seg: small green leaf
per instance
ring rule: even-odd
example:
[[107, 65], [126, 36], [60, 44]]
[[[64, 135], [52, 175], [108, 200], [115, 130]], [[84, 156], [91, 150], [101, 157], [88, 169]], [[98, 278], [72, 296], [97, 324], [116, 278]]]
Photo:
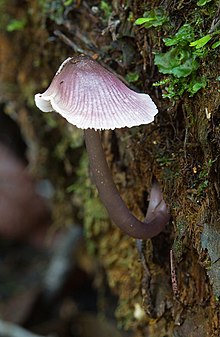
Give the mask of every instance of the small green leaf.
[[135, 22], [136, 25], [141, 25], [148, 22], [153, 21], [156, 19], [154, 18], [138, 18]]
[[71, 5], [73, 2], [73, 0], [67, 0], [64, 2], [64, 6], [66, 6], [66, 7]]
[[26, 18], [25, 20], [24, 18], [19, 20], [15, 19], [11, 20], [7, 26], [7, 28], [6, 28], [8, 32], [11, 32], [21, 30], [25, 27], [26, 23]]
[[143, 17], [137, 19], [135, 22], [136, 25], [143, 25], [145, 28], [156, 27], [163, 25], [168, 20], [164, 10], [160, 8], [155, 8], [157, 9], [153, 9], [144, 13]]
[[198, 7], [199, 6], [203, 6], [207, 4], [206, 3], [210, 2], [212, 0], [200, 0], [198, 1], [197, 2]]
[[138, 81], [139, 78], [139, 74], [135, 72], [129, 72], [126, 76], [126, 80], [130, 83], [132, 83]]
[[194, 31], [191, 25], [189, 24], [184, 24], [177, 32], [173, 37], [169, 38], [164, 38], [163, 40], [166, 46], [181, 45], [185, 45], [187, 44], [194, 39]]
[[194, 79], [190, 82], [187, 90], [190, 94], [190, 96], [192, 96], [196, 93], [202, 88], [205, 88], [206, 84], [206, 80], [203, 78], [197, 78], [195, 79]]
[[220, 45], [220, 41], [215, 42], [212, 46], [212, 49], [215, 49], [219, 47]]
[[169, 78], [166, 78], [161, 80], [157, 82], [152, 83], [154, 84], [152, 85], [156, 87], [159, 86], [164, 85], [168, 83], [169, 83], [170, 79], [169, 81]]
[[179, 47], [175, 47], [170, 49], [167, 53], [162, 53], [155, 55], [154, 63], [158, 66], [159, 71], [164, 74], [172, 74], [177, 78], [190, 76], [189, 75], [197, 69], [199, 65], [197, 61], [196, 62], [196, 58], [197, 57], [192, 54], [191, 50], [183, 49]]
[[209, 34], [208, 34], [203, 37], [190, 43], [191, 48], [192, 47], [196, 47], [194, 48], [199, 49], [206, 45], [210, 40], [213, 37]]
[[105, 17], [106, 18], [107, 18], [111, 15], [112, 11], [112, 9], [110, 5], [104, 0], [102, 0], [100, 4], [100, 8], [103, 10]]

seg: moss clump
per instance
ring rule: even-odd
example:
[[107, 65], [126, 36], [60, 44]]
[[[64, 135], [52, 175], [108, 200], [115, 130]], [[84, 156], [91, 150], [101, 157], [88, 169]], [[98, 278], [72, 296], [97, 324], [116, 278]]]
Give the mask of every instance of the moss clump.
[[191, 98], [200, 90], [206, 87], [208, 79], [200, 75], [202, 63], [209, 57], [215, 57], [218, 53], [217, 49], [220, 45], [218, 40], [219, 30], [213, 29], [206, 25], [206, 29], [210, 29], [208, 35], [204, 30], [204, 16], [208, 20], [215, 12], [216, 6], [215, 1], [211, 4], [205, 1], [201, 4], [199, 3], [192, 5], [186, 16], [184, 16], [185, 21], [182, 20], [181, 25], [176, 25], [176, 22], [172, 20], [172, 12], [166, 11], [162, 8], [158, 8], [145, 12], [143, 17], [136, 20], [134, 24], [140, 25], [146, 29], [156, 29], [160, 28], [164, 37], [162, 38], [163, 48], [156, 46], [154, 51], [155, 55], [154, 59], [154, 63], [158, 68], [158, 70], [161, 74], [168, 75], [160, 81], [154, 83], [155, 86], [160, 86], [163, 90], [162, 97], [174, 100], [179, 99], [186, 91]]

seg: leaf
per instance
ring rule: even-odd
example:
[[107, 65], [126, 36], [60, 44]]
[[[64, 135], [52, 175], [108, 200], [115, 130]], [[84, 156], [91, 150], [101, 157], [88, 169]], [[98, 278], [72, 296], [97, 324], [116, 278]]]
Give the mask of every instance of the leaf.
[[67, 0], [64, 2], [64, 6], [67, 6], [65, 7], [72, 5], [73, 1], [74, 0]]
[[152, 18], [148, 17], [150, 18], [138, 18], [135, 22], [136, 25], [141, 25], [148, 22], [156, 20], [154, 19], [156, 18]]
[[191, 50], [183, 49], [179, 47], [175, 47], [170, 49], [167, 53], [163, 53], [155, 55], [154, 63], [158, 66], [159, 71], [164, 74], [172, 74], [177, 78], [189, 76], [192, 72], [196, 70], [199, 66], [198, 62], [196, 60], [196, 56], [192, 54]]
[[132, 83], [138, 81], [139, 78], [139, 74], [135, 72], [129, 72], [126, 76], [126, 80], [130, 83]]
[[19, 20], [15, 19], [11, 20], [7, 26], [7, 31], [10, 32], [21, 30], [25, 27], [26, 23], [26, 18], [25, 20], [24, 18]]
[[212, 46], [212, 49], [215, 49], [220, 46], [220, 41], [215, 42]]
[[163, 40], [166, 46], [180, 45], [184, 45], [188, 44], [188, 42], [192, 41], [193, 38], [194, 40], [194, 32], [192, 26], [189, 24], [184, 24], [177, 32], [173, 37], [169, 38], [164, 38]]
[[198, 7], [199, 6], [203, 6], [207, 4], [207, 3], [211, 1], [212, 0], [200, 0], [198, 1], [197, 2]]
[[200, 89], [205, 88], [206, 84], [207, 84], [205, 79], [203, 78], [195, 78], [197, 79], [193, 79], [189, 84], [189, 86], [187, 90], [190, 94], [190, 96], [192, 96], [200, 90]]
[[105, 17], [106, 18], [107, 18], [111, 15], [112, 11], [111, 5], [110, 5], [104, 0], [102, 0], [100, 4], [101, 11], [102, 10], [103, 10]]
[[163, 25], [166, 21], [167, 23], [167, 17], [164, 10], [160, 8], [155, 8], [157, 9], [152, 9], [151, 11], [145, 12], [143, 17], [142, 18], [138, 18], [135, 22], [136, 25], [144, 25], [145, 28], [155, 27]]
[[190, 43], [191, 48], [192, 47], [196, 47], [194, 48], [199, 49], [206, 45], [210, 40], [212, 38], [211, 34], [208, 34], [206, 35], [201, 38]]

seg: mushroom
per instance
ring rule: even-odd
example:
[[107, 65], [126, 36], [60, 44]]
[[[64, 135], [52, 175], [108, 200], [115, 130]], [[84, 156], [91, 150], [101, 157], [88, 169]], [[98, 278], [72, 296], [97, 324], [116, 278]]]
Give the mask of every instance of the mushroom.
[[0, 142], [0, 236], [10, 239], [21, 240], [37, 245], [43, 244], [46, 233], [51, 223], [51, 213], [45, 198], [38, 194], [36, 186], [36, 182], [29, 173], [26, 168], [26, 163], [16, 156], [9, 147]]
[[158, 111], [155, 105], [149, 95], [135, 92], [130, 89], [114, 75], [90, 57], [79, 55], [81, 56], [67, 58], [60, 66], [47, 90], [42, 94], [35, 94], [35, 102], [38, 108], [44, 112], [55, 111], [62, 115], [69, 122], [84, 130], [85, 140], [90, 162], [91, 171], [101, 199], [114, 223], [124, 232], [130, 236], [139, 239], [148, 239], [160, 233], [168, 222], [170, 217], [159, 186], [158, 182], [154, 180], [152, 186], [149, 205], [146, 217], [143, 222], [138, 220], [129, 210], [122, 199], [115, 185], [110, 171], [106, 161], [98, 130], [119, 128], [136, 126], [152, 122]]

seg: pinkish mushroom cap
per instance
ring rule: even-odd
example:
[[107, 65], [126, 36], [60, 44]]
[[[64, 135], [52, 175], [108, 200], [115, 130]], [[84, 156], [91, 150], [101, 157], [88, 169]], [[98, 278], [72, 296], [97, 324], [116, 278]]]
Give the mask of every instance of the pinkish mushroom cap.
[[48, 88], [44, 93], [35, 95], [35, 101], [38, 108], [43, 111], [55, 111], [62, 115], [67, 121], [76, 126], [83, 129], [93, 128], [96, 129], [111, 129], [136, 126], [152, 122], [158, 111], [154, 103], [149, 95], [135, 92], [130, 89], [114, 75], [91, 58], [84, 56], [80, 56], [75, 58], [67, 58], [61, 65]]
[[92, 59], [84, 56], [74, 58], [69, 58], [61, 65], [47, 90], [42, 94], [35, 95], [36, 105], [43, 111], [50, 111], [54, 110], [59, 113], [64, 117], [72, 124], [84, 129], [85, 139], [87, 149], [90, 161], [90, 167], [101, 199], [113, 221], [126, 233], [134, 238], [145, 239], [150, 238], [161, 232], [169, 220], [169, 214], [158, 184], [154, 181], [150, 197], [149, 210], [144, 222], [138, 220], [129, 210], [122, 199], [115, 185], [105, 157], [100, 138], [99, 132], [96, 132], [97, 129], [112, 129], [124, 127], [130, 127], [152, 122], [157, 113], [157, 109], [150, 97], [146, 94], [140, 94], [131, 90], [115, 76]]

